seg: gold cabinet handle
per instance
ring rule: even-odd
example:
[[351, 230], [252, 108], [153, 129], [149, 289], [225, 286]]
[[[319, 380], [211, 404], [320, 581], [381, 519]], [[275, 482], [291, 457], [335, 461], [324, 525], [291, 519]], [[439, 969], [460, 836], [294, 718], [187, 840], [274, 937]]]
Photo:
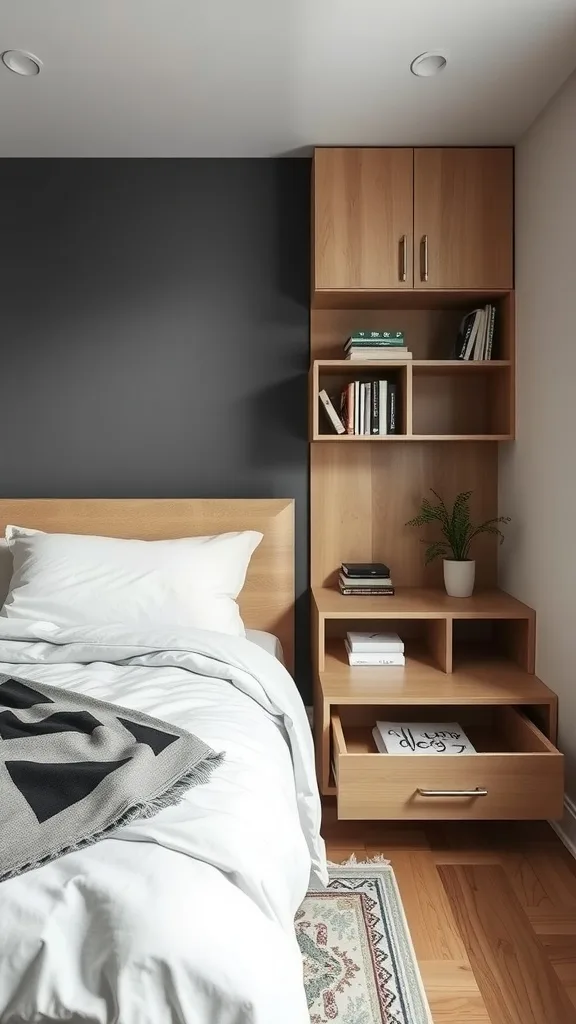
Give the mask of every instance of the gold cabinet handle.
[[422, 238], [422, 243], [421, 250], [422, 254], [421, 267], [421, 280], [427, 282], [428, 280], [428, 237], [426, 233]]
[[488, 795], [488, 790], [484, 788], [478, 787], [474, 789], [456, 790], [431, 790], [420, 788], [417, 789], [417, 793], [421, 796], [426, 797], [453, 798], [474, 798]]
[[400, 241], [401, 264], [400, 279], [402, 282], [406, 282], [407, 278], [408, 262], [407, 241], [407, 237], [404, 233]]

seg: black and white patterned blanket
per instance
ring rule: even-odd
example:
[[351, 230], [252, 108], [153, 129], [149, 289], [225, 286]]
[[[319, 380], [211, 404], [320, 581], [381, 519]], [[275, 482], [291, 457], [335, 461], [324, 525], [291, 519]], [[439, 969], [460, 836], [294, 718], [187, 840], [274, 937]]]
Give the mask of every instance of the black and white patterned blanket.
[[147, 817], [178, 801], [188, 788], [206, 781], [223, 758], [193, 734], [136, 711], [128, 710], [75, 692], [0, 674], [0, 877], [1, 881], [93, 843], [138, 817]]

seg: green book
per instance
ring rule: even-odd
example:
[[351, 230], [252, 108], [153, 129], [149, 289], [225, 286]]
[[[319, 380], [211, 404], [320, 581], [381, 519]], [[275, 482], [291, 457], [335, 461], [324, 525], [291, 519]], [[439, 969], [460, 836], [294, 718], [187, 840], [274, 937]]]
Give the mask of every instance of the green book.
[[349, 338], [345, 344], [345, 350], [352, 348], [360, 349], [365, 348], [372, 348], [377, 347], [387, 348], [404, 347], [404, 337], [399, 338], [379, 339], [374, 338], [368, 339]]
[[404, 335], [403, 331], [396, 331], [392, 332], [384, 331], [356, 331], [350, 336], [350, 340], [365, 340], [376, 341], [381, 339], [386, 340], [403, 339]]

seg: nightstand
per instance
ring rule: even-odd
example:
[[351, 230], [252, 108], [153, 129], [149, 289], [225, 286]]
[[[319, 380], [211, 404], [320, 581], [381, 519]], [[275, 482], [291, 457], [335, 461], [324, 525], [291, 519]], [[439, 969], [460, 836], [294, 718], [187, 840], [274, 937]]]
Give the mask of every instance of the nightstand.
[[[471, 599], [452, 599], [441, 591], [400, 587], [393, 598], [345, 597], [333, 588], [313, 588], [314, 709], [318, 780], [323, 795], [335, 795], [340, 819], [552, 819], [562, 817], [564, 759], [556, 748], [557, 696], [534, 675], [535, 613], [527, 606], [499, 590], [480, 591]], [[441, 755], [391, 755], [378, 753], [371, 730], [377, 719], [407, 721], [459, 721], [478, 753], [456, 757]], [[348, 629], [382, 629], [382, 623], [405, 639], [406, 668], [349, 667], [343, 640]]]

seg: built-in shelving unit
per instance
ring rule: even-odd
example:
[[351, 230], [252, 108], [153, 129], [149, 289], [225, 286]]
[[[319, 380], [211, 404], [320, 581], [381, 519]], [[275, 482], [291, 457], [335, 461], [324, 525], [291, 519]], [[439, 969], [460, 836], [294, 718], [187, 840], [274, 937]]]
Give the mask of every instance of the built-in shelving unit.
[[[561, 815], [563, 759], [555, 747], [557, 698], [535, 674], [535, 612], [498, 589], [496, 538], [482, 535], [476, 547], [477, 589], [473, 599], [450, 599], [443, 590], [441, 563], [425, 568], [420, 534], [406, 525], [431, 487], [451, 499], [461, 490], [472, 490], [472, 514], [479, 522], [498, 514], [498, 442], [511, 442], [515, 431], [515, 336], [512, 261], [513, 241], [512, 152], [505, 149], [438, 150], [317, 150], [313, 173], [313, 269], [311, 318], [310, 421], [312, 623], [315, 685], [315, 729], [319, 783], [323, 794], [336, 796], [340, 818], [524, 818]], [[393, 720], [457, 720], [467, 728], [479, 753], [456, 759], [378, 755], [370, 732], [375, 720], [383, 717]], [[318, 394], [324, 388], [336, 403], [349, 381], [393, 380], [398, 402], [398, 433], [381, 436], [336, 434], [321, 407]], [[343, 641], [349, 628], [397, 631], [405, 641], [405, 668], [350, 668]], [[452, 359], [458, 327], [465, 312], [488, 303], [497, 307], [494, 359], [480, 363]], [[341, 561], [383, 561], [391, 566], [395, 597], [342, 597], [336, 586]], [[356, 330], [402, 330], [412, 358], [362, 362], [343, 358], [343, 343]], [[483, 796], [432, 799], [418, 796], [421, 790], [482, 791]]]

